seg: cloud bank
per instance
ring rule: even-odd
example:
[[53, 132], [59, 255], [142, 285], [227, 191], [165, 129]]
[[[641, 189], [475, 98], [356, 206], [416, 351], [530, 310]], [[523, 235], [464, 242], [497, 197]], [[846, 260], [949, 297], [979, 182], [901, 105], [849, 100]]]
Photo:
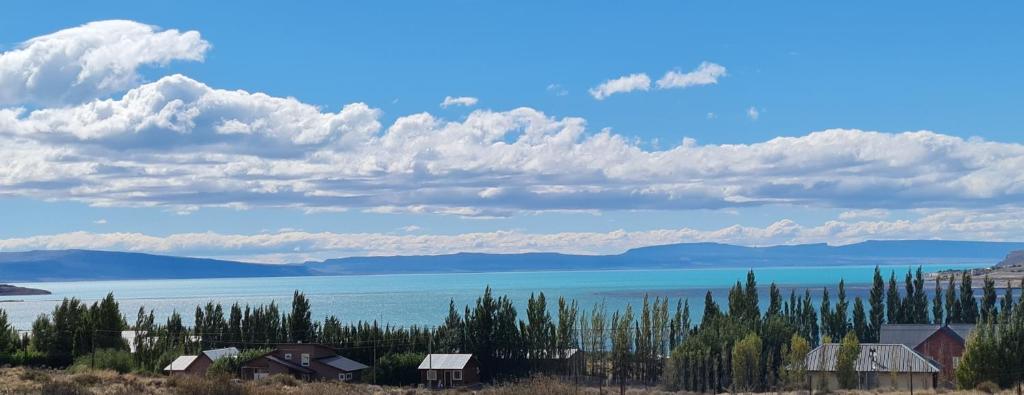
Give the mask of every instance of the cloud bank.
[[557, 252], [579, 254], [615, 254], [631, 248], [653, 245], [688, 242], [718, 242], [745, 245], [768, 245], [825, 242], [836, 244], [844, 244], [873, 239], [928, 239], [939, 233], [954, 239], [995, 241], [1024, 239], [1024, 213], [999, 211], [973, 212], [953, 210], [928, 213], [915, 220], [829, 221], [819, 225], [807, 226], [785, 219], [763, 227], [735, 226], [709, 230], [688, 228], [635, 231], [539, 233], [504, 231], [444, 235], [308, 232], [285, 230], [279, 232], [248, 235], [205, 232], [154, 236], [137, 233], [102, 233], [76, 232], [18, 238], [0, 239], [0, 251], [79, 248], [144, 252], [221, 258], [270, 263], [298, 262], [350, 256], [435, 254], [466, 252], [514, 253], [519, 252]]
[[[1024, 198], [1024, 145], [956, 137], [930, 131], [889, 133], [851, 129], [832, 129], [748, 144], [701, 144], [689, 138], [665, 149], [648, 149], [634, 139], [608, 130], [591, 131], [583, 118], [551, 116], [529, 106], [500, 111], [479, 108], [456, 122], [426, 112], [401, 116], [384, 126], [380, 110], [359, 102], [328, 111], [294, 98], [273, 97], [259, 92], [217, 89], [182, 75], [168, 75], [109, 98], [95, 97], [76, 104], [38, 108], [0, 107], [0, 191], [0, 195], [83, 202], [100, 206], [151, 206], [188, 214], [204, 207], [291, 207], [312, 212], [356, 209], [384, 213], [433, 213], [486, 217], [548, 211], [721, 209], [765, 205], [783, 205], [871, 209], [1019, 207]], [[136, 67], [176, 59], [200, 59], [209, 46], [197, 33], [162, 30], [129, 21], [98, 22], [29, 40], [22, 48], [2, 54], [5, 76], [30, 75], [54, 65], [70, 69], [76, 82], [63, 88], [72, 93], [78, 85], [91, 87], [90, 95], [137, 81]], [[707, 62], [693, 72], [666, 75], [664, 86], [688, 86], [710, 83], [726, 72]], [[597, 97], [651, 86], [647, 75], [638, 74], [607, 82], [597, 89]], [[15, 61], [52, 43], [82, 43], [50, 63]], [[20, 90], [14, 101], [29, 102], [39, 97], [64, 100], [66, 95]], [[103, 55], [111, 51], [128, 56]]]

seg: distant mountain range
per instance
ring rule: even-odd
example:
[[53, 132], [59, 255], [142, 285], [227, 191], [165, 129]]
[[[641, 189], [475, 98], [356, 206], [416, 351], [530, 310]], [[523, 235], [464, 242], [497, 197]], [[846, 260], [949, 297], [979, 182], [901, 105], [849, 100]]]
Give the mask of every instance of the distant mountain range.
[[995, 242], [904, 240], [900, 241], [871, 241], [841, 246], [815, 244], [751, 247], [714, 243], [687, 243], [636, 248], [617, 255], [575, 255], [552, 253], [495, 254], [471, 253], [425, 256], [386, 256], [341, 258], [315, 262], [276, 265], [134, 253], [81, 250], [10, 252], [0, 253], [0, 282], [208, 278], [383, 274], [571, 270], [659, 269], [672, 268], [727, 267], [814, 266], [961, 263], [991, 266], [1002, 259], [1011, 251], [1024, 249], [1024, 242]]

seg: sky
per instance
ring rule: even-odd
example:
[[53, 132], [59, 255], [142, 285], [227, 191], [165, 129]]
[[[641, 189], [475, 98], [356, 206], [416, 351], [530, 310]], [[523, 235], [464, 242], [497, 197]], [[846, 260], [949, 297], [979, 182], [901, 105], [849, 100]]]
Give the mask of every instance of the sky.
[[685, 242], [719, 242], [746, 245], [813, 243], [845, 244], [874, 239], [1024, 240], [1024, 145], [1021, 138], [1024, 100], [1024, 26], [1017, 21], [1024, 5], [1014, 3], [892, 2], [517, 2], [250, 2], [34, 2], [7, 4], [0, 23], [0, 251], [77, 248], [143, 252], [280, 263], [348, 256], [543, 251], [589, 254], [617, 253], [638, 246]]

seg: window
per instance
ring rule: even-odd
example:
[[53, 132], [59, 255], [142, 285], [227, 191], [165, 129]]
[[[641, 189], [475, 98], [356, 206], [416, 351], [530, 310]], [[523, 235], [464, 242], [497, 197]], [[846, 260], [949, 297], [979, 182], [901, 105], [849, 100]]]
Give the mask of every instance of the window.
[[953, 367], [955, 370], [958, 366], [960, 362], [960, 357], [955, 357], [954, 355], [953, 360]]
[[463, 379], [463, 372], [460, 370], [454, 370], [456, 371], [452, 371], [452, 380], [458, 381], [462, 381]]
[[436, 381], [437, 379], [437, 371], [435, 370], [428, 370], [427, 373], [427, 380], [430, 381]]
[[351, 381], [353, 378], [353, 374], [351, 373], [346, 373], [345, 376], [345, 381]]
[[301, 365], [305, 367], [310, 365], [310, 354], [306, 353], [302, 353], [304, 354], [301, 354]]
[[292, 360], [292, 354], [290, 353], [286, 353], [285, 355], [284, 353], [284, 358], [287, 360]]

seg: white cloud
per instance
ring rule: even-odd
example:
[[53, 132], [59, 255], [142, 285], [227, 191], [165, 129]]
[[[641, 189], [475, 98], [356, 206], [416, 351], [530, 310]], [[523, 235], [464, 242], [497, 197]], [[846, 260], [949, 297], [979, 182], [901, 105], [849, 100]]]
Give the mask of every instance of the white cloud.
[[[5, 239], [0, 239], [0, 251], [17, 251], [37, 249], [101, 249], [236, 259], [260, 262], [279, 263], [350, 256], [436, 254], [463, 252], [513, 253], [542, 251], [581, 254], [611, 254], [642, 246], [688, 242], [717, 242], [756, 246], [824, 242], [832, 244], [845, 244], [874, 239], [929, 239], [940, 237], [945, 239], [998, 241], [1024, 239], [1024, 210], [997, 210], [975, 211], [946, 210], [937, 211], [914, 220], [880, 221], [834, 221], [808, 226], [786, 219], [761, 227], [734, 225], [718, 229], [704, 230], [685, 228], [636, 231], [533, 233], [514, 231], [481, 232], [450, 235], [308, 232], [288, 230], [250, 235], [203, 232], [155, 236], [137, 233], [100, 233], [78, 232]], [[401, 229], [409, 234], [420, 228], [412, 226]]]
[[442, 103], [440, 105], [441, 108], [447, 108], [451, 106], [467, 106], [465, 107], [475, 106], [478, 102], [478, 98], [465, 96], [458, 97], [446, 96]]
[[866, 210], [852, 210], [841, 212], [838, 217], [841, 220], [847, 220], [867, 218], [874, 219], [880, 219], [888, 217], [890, 213], [888, 210], [880, 209], [868, 209]]
[[404, 232], [411, 233], [419, 231], [423, 228], [420, 227], [415, 225], [409, 225], [399, 228]]
[[621, 93], [626, 93], [638, 90], [643, 91], [650, 90], [651, 80], [648, 75], [641, 73], [637, 73], [615, 79], [608, 80], [594, 88], [590, 89], [589, 92], [595, 99], [602, 100], [614, 94]]
[[164, 65], [174, 60], [201, 61], [210, 46], [196, 31], [160, 30], [153, 26], [122, 20], [110, 20], [90, 23], [28, 40], [15, 49], [0, 54], [0, 104], [37, 104], [54, 105], [82, 102], [135, 86], [140, 78], [136, 70], [143, 65]]
[[[461, 121], [450, 121], [425, 112], [400, 116], [387, 126], [380, 124], [381, 111], [356, 102], [333, 113], [295, 99], [237, 90], [217, 89], [178, 74], [137, 86], [116, 98], [91, 100], [80, 104], [38, 109], [0, 108], [0, 194], [50, 200], [74, 200], [98, 206], [151, 206], [186, 215], [204, 207], [256, 208], [285, 207], [313, 212], [359, 210], [378, 212], [435, 213], [468, 217], [502, 217], [520, 212], [565, 211], [718, 209], [760, 205], [820, 206], [853, 209], [1019, 207], [1024, 199], [1024, 145], [963, 138], [927, 131], [885, 133], [852, 129], [834, 129], [746, 144], [702, 145], [690, 138], [661, 150], [608, 130], [588, 131], [584, 118], [552, 117], [528, 106], [504, 111], [474, 110]], [[619, 85], [606, 87], [602, 95], [621, 90]]]
[[563, 87], [559, 84], [552, 83], [547, 86], [546, 89], [548, 92], [553, 94], [556, 96], [564, 96], [568, 95], [568, 90]]
[[713, 112], [708, 112], [706, 115], [706, 119], [716, 119], [717, 117], [717, 115]]
[[718, 79], [727, 75], [726, 68], [718, 64], [707, 62], [703, 62], [694, 70], [686, 73], [676, 70], [668, 71], [656, 84], [659, 89], [686, 88], [688, 87], [704, 85], [717, 84]]
[[95, 224], [102, 225], [104, 224], [106, 224], [109, 222], [105, 219], [99, 219], [92, 222]]
[[748, 117], [752, 120], [758, 120], [760, 115], [760, 111], [756, 108], [752, 106], [747, 109], [746, 113]]

